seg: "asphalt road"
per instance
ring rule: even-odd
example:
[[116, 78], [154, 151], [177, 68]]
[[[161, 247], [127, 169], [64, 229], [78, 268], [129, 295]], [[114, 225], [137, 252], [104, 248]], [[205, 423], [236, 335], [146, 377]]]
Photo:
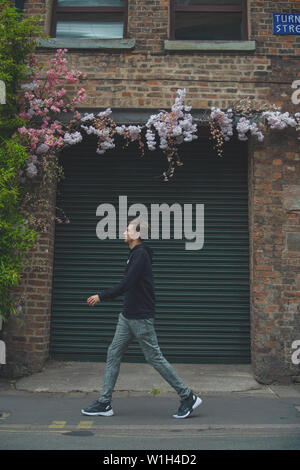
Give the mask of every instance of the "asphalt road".
[[81, 415], [80, 410], [98, 398], [95, 394], [64, 394], [32, 393], [16, 391], [2, 391], [0, 395], [0, 450], [95, 450], [100, 452], [97, 458], [101, 460], [111, 455], [110, 451], [122, 450], [126, 451], [151, 450], [197, 451], [204, 450], [300, 450], [300, 398], [257, 397], [236, 394], [212, 396], [202, 396], [203, 402], [192, 414], [189, 418], [181, 420], [175, 419], [171, 416], [177, 410], [179, 402], [176, 396], [116, 396], [112, 404], [115, 413], [113, 417], [90, 417]]

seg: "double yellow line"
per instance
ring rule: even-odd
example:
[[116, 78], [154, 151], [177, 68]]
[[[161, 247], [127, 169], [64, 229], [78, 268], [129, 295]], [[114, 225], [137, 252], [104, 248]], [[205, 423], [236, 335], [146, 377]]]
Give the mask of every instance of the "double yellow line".
[[[65, 433], [70, 431], [70, 428], [74, 429], [74, 426], [66, 428], [67, 422], [65, 421], [52, 421], [51, 425], [45, 426], [39, 425], [37, 426], [29, 424], [27, 425], [22, 424], [8, 425], [0, 425], [0, 432], [6, 432], [10, 433], [15, 432], [15, 433], [22, 432], [50, 432]], [[77, 430], [84, 429], [92, 429], [94, 422], [92, 421], [80, 421], [76, 428]]]

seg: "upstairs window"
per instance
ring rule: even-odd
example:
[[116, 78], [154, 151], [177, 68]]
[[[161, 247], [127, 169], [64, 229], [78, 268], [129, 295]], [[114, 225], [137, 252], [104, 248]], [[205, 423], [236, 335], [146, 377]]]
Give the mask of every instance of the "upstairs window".
[[171, 22], [170, 35], [172, 40], [248, 40], [247, 15], [247, 0], [171, 0]]
[[115, 39], [126, 38], [127, 34], [127, 22], [128, 0], [54, 0], [53, 14], [51, 30], [51, 36], [59, 38], [73, 38], [96, 39]]

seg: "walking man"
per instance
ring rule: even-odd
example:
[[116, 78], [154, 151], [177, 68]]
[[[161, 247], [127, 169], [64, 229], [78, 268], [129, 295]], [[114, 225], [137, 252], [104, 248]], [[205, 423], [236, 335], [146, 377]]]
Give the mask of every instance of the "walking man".
[[124, 241], [129, 245], [130, 251], [123, 278], [116, 286], [89, 297], [86, 302], [92, 307], [97, 303], [110, 300], [124, 294], [123, 310], [119, 315], [118, 321], [114, 337], [108, 349], [106, 367], [104, 377], [104, 383], [101, 395], [96, 402], [81, 410], [82, 414], [90, 416], [110, 416], [114, 414], [111, 404], [113, 390], [118, 377], [122, 357], [132, 340], [136, 338], [146, 359], [177, 392], [181, 400], [178, 412], [172, 416], [176, 418], [187, 418], [191, 412], [201, 404], [202, 400], [193, 393], [180, 379], [173, 368], [160, 351], [154, 326], [155, 308], [155, 298], [152, 271], [152, 249], [144, 243], [142, 237], [149, 229], [148, 224], [138, 218], [130, 220], [124, 235]]

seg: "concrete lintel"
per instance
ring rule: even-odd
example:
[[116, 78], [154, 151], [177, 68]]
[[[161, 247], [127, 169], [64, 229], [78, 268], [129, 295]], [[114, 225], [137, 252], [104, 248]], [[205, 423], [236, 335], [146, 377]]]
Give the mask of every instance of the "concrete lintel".
[[40, 40], [36, 43], [39, 48], [54, 49], [60, 48], [75, 49], [99, 49], [120, 50], [124, 49], [126, 50], [135, 48], [135, 39], [95, 39], [73, 38], [47, 38], [49, 39]]
[[207, 41], [173, 40], [165, 40], [164, 45], [165, 50], [174, 51], [208, 51], [206, 52], [215, 51], [231, 51], [242, 52], [255, 51], [256, 47], [255, 41], [246, 41], [242, 40], [238, 41], [221, 41], [213, 40]]
[[[131, 124], [144, 125], [148, 120], [152, 114], [156, 114], [161, 110], [157, 109], [147, 108], [113, 108], [112, 113], [110, 117], [118, 124], [122, 124], [127, 125]], [[195, 122], [201, 122], [203, 126], [208, 126], [208, 116], [210, 112], [209, 110], [201, 109], [196, 109], [191, 111], [190, 115], [191, 114]], [[92, 113], [96, 114], [105, 109], [105, 107], [93, 108], [84, 107], [80, 108], [78, 106], [77, 110], [82, 114], [82, 116], [86, 113]], [[72, 113], [61, 113], [60, 119], [64, 122], [68, 122], [72, 119], [73, 115]], [[166, 111], [170, 111], [167, 108]]]

